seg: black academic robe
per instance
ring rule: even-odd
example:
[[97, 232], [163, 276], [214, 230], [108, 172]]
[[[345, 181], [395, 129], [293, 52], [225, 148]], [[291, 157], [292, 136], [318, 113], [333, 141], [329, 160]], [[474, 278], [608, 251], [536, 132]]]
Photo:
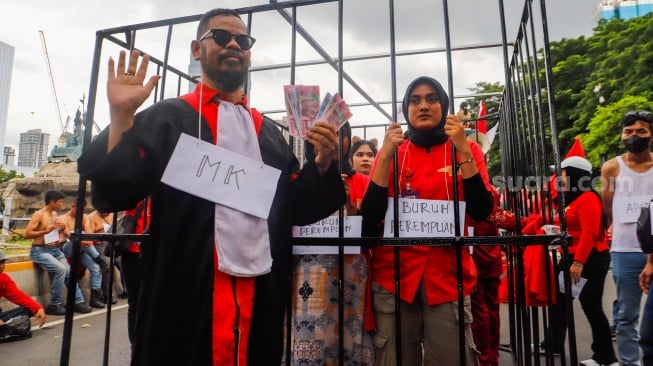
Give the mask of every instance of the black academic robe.
[[[142, 246], [143, 279], [135, 333], [133, 365], [175, 364], [180, 365], [211, 365], [212, 302], [234, 299], [213, 299], [214, 243], [214, 203], [181, 191], [161, 183], [160, 179], [181, 133], [198, 136], [198, 113], [182, 99], [169, 99], [160, 102], [136, 115], [134, 127], [125, 133], [120, 143], [107, 155], [108, 130], [103, 131], [87, 148], [77, 162], [79, 174], [92, 182], [92, 199], [94, 207], [103, 211], [118, 211], [133, 208], [139, 200], [151, 195], [150, 242]], [[307, 163], [300, 171], [298, 162], [278, 128], [268, 119], [264, 118], [258, 140], [264, 163], [282, 171], [268, 221], [273, 264], [271, 273], [257, 277], [248, 352], [248, 365], [279, 365], [282, 356], [284, 310], [289, 289], [291, 225], [307, 225], [327, 216], [343, 205], [346, 199], [342, 182], [335, 164], [321, 177], [313, 163]], [[213, 143], [212, 131], [203, 120], [201, 136], [203, 140]]]

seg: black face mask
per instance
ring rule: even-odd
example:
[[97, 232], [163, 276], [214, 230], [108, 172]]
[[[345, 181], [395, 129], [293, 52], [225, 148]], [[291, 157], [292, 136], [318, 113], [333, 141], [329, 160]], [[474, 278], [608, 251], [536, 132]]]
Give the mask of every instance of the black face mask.
[[645, 150], [649, 147], [649, 138], [644, 138], [634, 135], [625, 140], [622, 140], [624, 144], [626, 150], [632, 153], [639, 153]]

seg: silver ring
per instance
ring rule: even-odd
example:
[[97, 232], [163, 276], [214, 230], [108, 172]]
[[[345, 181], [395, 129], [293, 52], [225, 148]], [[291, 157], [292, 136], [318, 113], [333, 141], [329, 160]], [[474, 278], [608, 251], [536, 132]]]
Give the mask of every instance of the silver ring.
[[136, 73], [130, 72], [125, 72], [124, 75], [134, 76], [135, 74]]

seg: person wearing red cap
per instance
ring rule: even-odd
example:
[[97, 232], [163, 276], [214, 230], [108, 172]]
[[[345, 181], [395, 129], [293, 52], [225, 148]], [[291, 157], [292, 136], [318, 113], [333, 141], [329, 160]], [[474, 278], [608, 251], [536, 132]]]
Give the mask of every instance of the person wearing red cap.
[[[617, 365], [617, 359], [612, 345], [610, 325], [602, 306], [605, 280], [610, 264], [610, 254], [605, 235], [607, 226], [603, 214], [601, 196], [592, 188], [592, 165], [587, 159], [577, 156], [571, 156], [561, 162], [564, 200], [567, 232], [573, 239], [572, 245], [568, 248], [569, 257], [563, 256], [559, 263], [559, 269], [569, 268], [572, 285], [576, 284], [583, 278], [587, 280], [580, 293], [579, 300], [592, 331], [592, 357], [579, 363], [588, 366]], [[553, 311], [561, 321], [553, 321], [553, 342], [546, 340], [543, 345], [556, 353], [562, 353], [567, 324], [565, 313], [565, 294], [560, 292]]]

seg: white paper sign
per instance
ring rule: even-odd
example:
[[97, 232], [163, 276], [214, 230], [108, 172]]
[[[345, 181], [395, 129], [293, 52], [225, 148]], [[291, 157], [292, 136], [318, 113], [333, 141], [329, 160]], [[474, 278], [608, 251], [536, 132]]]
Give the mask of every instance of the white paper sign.
[[[454, 201], [399, 198], [399, 237], [451, 237], [455, 236], [454, 206]], [[393, 198], [388, 198], [388, 208], [385, 215], [384, 232], [384, 237], [394, 237], [394, 227]], [[459, 201], [459, 207], [460, 233], [464, 233], [465, 211], [466, 203], [463, 201]]]
[[[581, 276], [579, 282], [575, 283], [572, 282], [571, 290], [573, 298], [577, 298], [580, 294], [583, 288], [587, 281], [587, 279], [582, 277]], [[561, 271], [558, 276], [560, 292], [565, 294], [564, 277], [564, 273]]]
[[280, 170], [266, 165], [261, 162], [253, 160], [186, 134], [181, 134], [174, 151], [160, 181], [170, 186], [188, 193], [260, 218], [267, 219], [276, 191]]
[[[472, 226], [468, 226], [467, 229], [467, 236], [472, 237], [474, 236], [474, 232], [475, 228]], [[469, 253], [473, 255], [474, 248], [471, 244], [468, 248], [469, 248]], [[461, 229], [461, 233], [463, 232]]]
[[45, 234], [44, 235], [44, 243], [47, 244], [53, 244], [59, 241], [59, 230], [57, 229], [55, 229], [50, 232]]
[[612, 212], [614, 221], [620, 223], [633, 223], [637, 222], [642, 207], [649, 204], [653, 196], [652, 194], [647, 196], [619, 197], [614, 197], [612, 208], [613, 206]]
[[[339, 216], [330, 216], [313, 224], [304, 226], [292, 226], [292, 236], [298, 238], [339, 238]], [[299, 255], [310, 254], [338, 254], [338, 246], [313, 246], [309, 245], [303, 246], [294, 245], [293, 248], [293, 254]], [[361, 237], [362, 220], [362, 216], [344, 216], [344, 237]], [[360, 254], [360, 247], [356, 246], [344, 246], [344, 254]]]

